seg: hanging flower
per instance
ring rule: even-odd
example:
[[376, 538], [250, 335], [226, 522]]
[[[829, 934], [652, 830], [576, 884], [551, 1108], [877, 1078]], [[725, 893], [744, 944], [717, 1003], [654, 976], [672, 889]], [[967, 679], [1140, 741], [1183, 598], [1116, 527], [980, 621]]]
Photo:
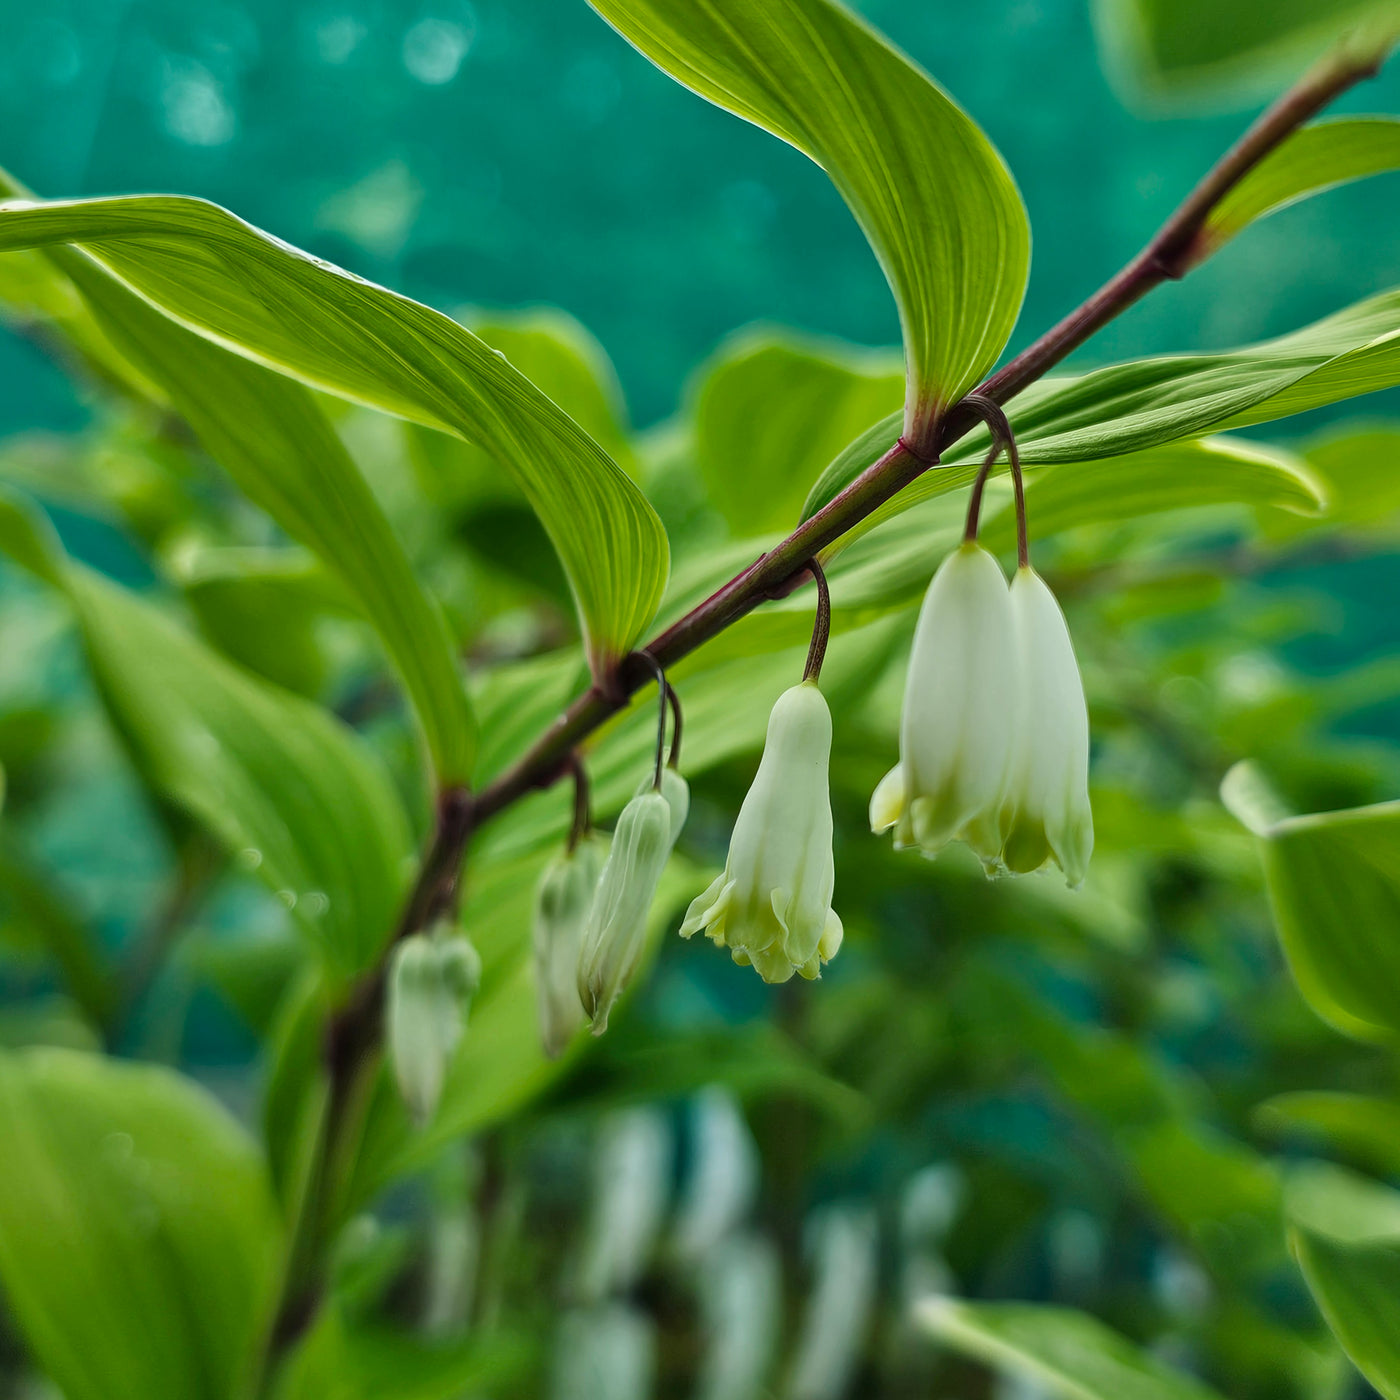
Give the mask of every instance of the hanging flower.
[[688, 786], [679, 774], [668, 768], [661, 773], [659, 789], [648, 782], [622, 811], [585, 923], [577, 986], [581, 1002], [592, 1022], [595, 1036], [605, 1032], [610, 1010], [636, 969], [644, 947], [648, 916], [664, 868], [688, 812]]
[[[671, 811], [671, 846], [675, 845], [687, 819], [689, 807], [689, 789], [686, 781], [679, 772], [669, 766], [662, 769], [660, 790]], [[651, 783], [644, 783], [633, 796], [639, 796], [651, 789]]]
[[585, 925], [606, 854], [603, 840], [592, 835], [583, 837], [572, 851], [561, 853], [547, 867], [538, 886], [533, 919], [533, 945], [539, 1026], [545, 1052], [552, 1059], [559, 1055], [586, 1019], [578, 990], [578, 972]]
[[772, 709], [761, 764], [735, 824], [724, 872], [691, 904], [680, 931], [686, 939], [701, 929], [719, 946], [730, 948], [735, 963], [752, 964], [767, 983], [783, 983], [796, 972], [813, 979], [841, 946], [843, 924], [831, 907], [834, 878], [828, 772], [832, 725], [826, 701], [814, 682], [806, 681], [784, 692]]
[[997, 867], [1003, 845], [1001, 823], [1014, 752], [1018, 663], [1009, 591], [999, 563], [976, 543], [965, 542], [945, 559], [930, 584], [920, 612], [910, 658], [901, 725], [901, 761], [880, 783], [871, 800], [870, 821], [875, 833], [894, 827], [896, 847], [918, 846], [930, 858], [955, 838], [966, 841], [990, 870]]
[[1032, 568], [1020, 567], [1009, 591], [1020, 670], [1016, 727], [1017, 750], [1004, 815], [1006, 838], [1002, 856], [1008, 870], [1019, 873], [1038, 869], [1053, 857], [1073, 888], [1082, 883], [1093, 847], [1093, 825], [1088, 793], [1089, 726], [1083, 688], [1064, 614], [1049, 588]]
[[480, 983], [481, 959], [467, 937], [451, 932], [449, 926], [405, 938], [395, 947], [389, 973], [386, 1038], [397, 1085], [414, 1121], [421, 1126], [432, 1120], [437, 1109], [450, 1060], [463, 1034], [470, 1001]]

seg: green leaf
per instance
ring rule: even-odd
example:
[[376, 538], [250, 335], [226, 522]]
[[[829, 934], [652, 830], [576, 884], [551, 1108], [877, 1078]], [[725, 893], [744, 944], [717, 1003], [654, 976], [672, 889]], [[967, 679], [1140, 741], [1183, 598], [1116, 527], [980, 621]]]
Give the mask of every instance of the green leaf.
[[779, 331], [746, 331], [725, 344], [704, 370], [694, 397], [695, 458], [709, 495], [737, 537], [792, 527], [813, 481], [837, 452], [868, 425], [896, 410], [903, 400], [902, 366], [890, 354], [793, 336]]
[[1261, 841], [1266, 878], [1276, 927], [1294, 978], [1307, 1001], [1322, 1018], [1346, 1033], [1364, 1039], [1392, 1040], [1400, 1031], [1400, 947], [1392, 933], [1400, 924], [1400, 801], [1349, 810], [1288, 818], [1274, 826]]
[[1190, 1376], [1174, 1371], [1089, 1315], [1068, 1309], [1020, 1304], [972, 1304], [938, 1296], [915, 1306], [918, 1323], [946, 1346], [1007, 1373], [1024, 1376], [1067, 1400], [1218, 1400], [1218, 1394]]
[[149, 782], [168, 800], [197, 819], [279, 896], [332, 967], [346, 976], [365, 966], [388, 938], [397, 915], [410, 843], [403, 807], [376, 759], [355, 733], [318, 707], [249, 676], [185, 633], [152, 606], [63, 557], [59, 546], [30, 512], [10, 498], [0, 497], [0, 547], [66, 592], [78, 616], [91, 665], [111, 715]]
[[907, 430], [921, 436], [989, 369], [1009, 337], [1023, 296], [1029, 256], [1029, 228], [1019, 195], [1001, 158], [974, 123], [931, 79], [848, 11], [826, 0], [591, 0], [601, 15], [655, 64], [702, 96], [787, 141], [823, 167], [853, 212], [879, 258], [899, 305], [907, 360]]
[[75, 242], [167, 314], [216, 343], [321, 389], [465, 437], [490, 451], [515, 477], [549, 534], [570, 578], [595, 672], [631, 647], [654, 614], [668, 573], [668, 545], [660, 522], [636, 486], [586, 433], [500, 355], [448, 317], [300, 252], [209, 203], [174, 196], [5, 205], [0, 211], [0, 250]]
[[628, 416], [617, 372], [602, 345], [578, 320], [558, 308], [541, 306], [518, 311], [493, 310], [471, 313], [464, 317], [470, 330], [493, 348], [504, 354], [508, 361], [602, 446], [631, 475], [636, 475], [628, 434]]
[[245, 1395], [273, 1301], [281, 1241], [262, 1162], [243, 1130], [204, 1092], [164, 1068], [122, 1064], [67, 1050], [0, 1053], [0, 1140], [4, 1141], [5, 1183], [0, 1195], [0, 1271], [9, 1304], [35, 1357], [69, 1400], [149, 1400], [156, 1395], [195, 1400], [240, 1400]]
[[[1400, 431], [1378, 427], [1332, 435], [1307, 447], [1305, 456], [1311, 469], [1325, 482], [1329, 500], [1328, 509], [1321, 525], [1387, 529], [1400, 511]], [[1288, 521], [1290, 525], [1301, 525], [1299, 521]]]
[[1200, 237], [1201, 255], [1208, 255], [1255, 221], [1301, 200], [1343, 184], [1400, 168], [1400, 120], [1388, 117], [1355, 117], [1322, 121], [1297, 131], [1256, 166], [1212, 209]]
[[0, 937], [35, 943], [52, 956], [62, 973], [64, 984], [93, 1027], [104, 1027], [116, 1008], [117, 987], [98, 950], [96, 936], [86, 927], [52, 875], [38, 868], [9, 832], [0, 830]]
[[332, 1302], [323, 1308], [314, 1328], [279, 1377], [274, 1400], [460, 1400], [464, 1396], [495, 1394], [528, 1376], [538, 1364], [539, 1349], [525, 1337], [502, 1332], [499, 1328], [476, 1329], [466, 1338], [426, 1339], [391, 1330], [383, 1325], [356, 1326], [342, 1314], [346, 1311]]
[[[1219, 430], [1265, 422], [1400, 384], [1400, 292], [1391, 290], [1285, 336], [1228, 353], [1165, 356], [1107, 367], [1076, 378], [1051, 378], [1032, 385], [1007, 406], [1024, 465], [1076, 462], [1119, 456]], [[901, 422], [891, 416], [867, 431], [829, 465], [809, 494], [803, 513], [806, 519], [832, 499], [897, 440]], [[977, 429], [950, 450], [943, 468], [923, 473], [864, 527], [943, 491], [943, 470], [980, 463], [989, 443], [985, 429]]]
[[462, 782], [470, 775], [476, 729], [442, 611], [420, 587], [405, 552], [369, 488], [311, 394], [299, 385], [200, 337], [155, 310], [80, 253], [63, 248], [54, 252], [111, 340], [166, 391], [170, 401], [243, 492], [331, 568], [374, 625], [409, 693], [440, 783]]
[[[1318, 514], [1326, 504], [1326, 488], [1301, 459], [1279, 449], [1234, 438], [1220, 437], [1166, 445], [1123, 456], [1051, 467], [1035, 473], [1026, 485], [1026, 513], [1032, 541], [1087, 524], [1133, 519], [1167, 511], [1231, 503], [1279, 507], [1303, 514]], [[1009, 506], [985, 522], [982, 533], [983, 544], [995, 551], [1009, 550], [1015, 543], [1014, 510]]]
[[1394, 0], [1252, 0], [1098, 0], [1095, 9], [1099, 39], [1111, 71], [1130, 93], [1140, 93], [1157, 102], [1208, 99], [1214, 104], [1245, 105], [1274, 91], [1345, 35], [1357, 49], [1384, 52], [1386, 38], [1397, 33]]
[[[328, 675], [328, 662], [318, 638], [318, 623], [329, 613], [344, 614], [348, 597], [315, 559], [300, 550], [282, 548], [226, 547], [179, 551], [170, 568], [205, 637], [222, 652], [250, 670], [294, 692], [313, 698], [322, 694]], [[471, 726], [450, 732], [471, 734]]]
[[[1280, 506], [1291, 512], [1316, 513], [1327, 498], [1326, 487], [1305, 461], [1283, 450], [1230, 437], [1173, 443], [1095, 461], [1063, 464], [1027, 470], [1027, 514], [1032, 543], [1070, 529], [1210, 505]], [[944, 498], [970, 486], [978, 467], [967, 464], [937, 468], [927, 473], [823, 552], [832, 594], [834, 626], [848, 627], [918, 601], [939, 561], [961, 536], [964, 510]], [[1005, 476], [993, 477], [984, 507], [982, 538], [989, 549], [1009, 552], [1015, 545], [1015, 523]], [[791, 641], [798, 638], [797, 618], [810, 616], [810, 603], [800, 595], [767, 606], [753, 619], [792, 618]]]
[[1400, 1104], [1359, 1094], [1318, 1091], [1305, 1091], [1277, 1095], [1260, 1105], [1253, 1116], [1261, 1128], [1275, 1135], [1326, 1143], [1340, 1152], [1354, 1156], [1387, 1176], [1400, 1172]]
[[1386, 1400], [1400, 1400], [1400, 1194], [1336, 1167], [1319, 1164], [1296, 1173], [1289, 1186], [1290, 1241], [1305, 1278], [1327, 1322], [1353, 1363]]

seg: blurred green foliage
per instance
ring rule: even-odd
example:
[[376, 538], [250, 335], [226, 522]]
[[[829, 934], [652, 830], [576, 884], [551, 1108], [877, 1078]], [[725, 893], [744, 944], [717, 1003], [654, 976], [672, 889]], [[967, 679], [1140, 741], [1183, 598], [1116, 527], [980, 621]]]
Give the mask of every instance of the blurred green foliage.
[[[502, 773], [588, 682], [567, 578], [520, 486], [476, 445], [277, 378], [140, 306], [116, 326], [153, 325], [209, 368], [211, 402], [91, 320], [65, 276], [100, 285], [83, 255], [6, 252], [0, 282], [19, 328], [77, 354], [84, 422], [27, 389], [36, 430], [0, 443], [0, 1047], [0, 1393], [101, 1397], [249, 1395], [309, 1191], [323, 1196], [329, 1275], [309, 1329], [268, 1386], [277, 1397], [757, 1397], [913, 1396], [1339, 1400], [1363, 1394], [1348, 1355], [1383, 1395], [1400, 1395], [1394, 1316], [1400, 1234], [1396, 930], [1400, 901], [1400, 670], [1389, 598], [1400, 556], [1400, 431], [1370, 420], [1169, 439], [1390, 383], [1387, 297], [1301, 344], [1192, 361], [1162, 413], [1160, 362], [1115, 368], [1023, 404], [1034, 559], [1067, 610], [1091, 708], [1097, 852], [1082, 892], [1045, 877], [994, 883], [954, 851], [929, 864], [869, 836], [865, 804], [894, 755], [914, 604], [962, 521], [966, 464], [933, 475], [830, 561], [835, 633], [822, 684], [833, 710], [837, 896], [847, 942], [820, 982], [771, 988], [709, 947], [673, 938], [678, 912], [720, 864], [775, 698], [801, 674], [811, 595], [776, 601], [675, 667], [693, 812], [651, 913], [645, 969], [607, 1034], [548, 1060], [538, 1040], [528, 931], [536, 881], [570, 822], [565, 791], [535, 792], [474, 836], [460, 921], [482, 958], [481, 982], [432, 1123], [418, 1129], [383, 1073], [357, 1103], [358, 1151], [309, 1178], [328, 1107], [323, 1061], [330, 1008], [388, 938], [431, 818], [421, 718], [443, 691], [412, 668], [437, 645], [470, 676], [439, 722], [475, 715], [478, 783]], [[760, 326], [726, 341], [681, 382], [719, 332], [759, 311], [877, 342], [894, 333], [877, 276], [795, 156], [717, 116], [682, 103], [586, 13], [482, 4], [478, 10], [113, 8], [9, 16], [22, 39], [4, 104], [81, 90], [56, 124], [25, 123], [14, 163], [49, 193], [169, 179], [438, 302], [552, 299], [591, 313], [463, 311], [462, 321], [583, 427], [666, 529], [674, 558], [663, 624], [746, 565], [844, 470], [842, 449], [902, 402], [898, 354]], [[1084, 133], [1112, 122], [1077, 5], [868, 8], [973, 108], [1017, 169], [1050, 254], [1022, 325], [1034, 330], [1149, 217]], [[1394, 279], [1382, 230], [1394, 183], [1329, 196], [1341, 233], [1319, 236], [1314, 204], [1280, 215], [1095, 349], [1199, 347], [1292, 329]], [[648, 691], [588, 747], [595, 813], [609, 824], [650, 764], [655, 696]], [[1111, 217], [1042, 218], [1072, 163]], [[1227, 128], [1209, 122], [1155, 136], [1190, 173]], [[1010, 552], [1009, 490], [991, 482], [984, 541]], [[109, 118], [164, 133], [138, 169]], [[311, 427], [275, 457], [259, 433], [282, 412]], [[323, 530], [320, 495], [349, 503], [339, 536]], [[398, 609], [424, 625], [385, 648]], [[438, 144], [428, 124], [491, 136]]]

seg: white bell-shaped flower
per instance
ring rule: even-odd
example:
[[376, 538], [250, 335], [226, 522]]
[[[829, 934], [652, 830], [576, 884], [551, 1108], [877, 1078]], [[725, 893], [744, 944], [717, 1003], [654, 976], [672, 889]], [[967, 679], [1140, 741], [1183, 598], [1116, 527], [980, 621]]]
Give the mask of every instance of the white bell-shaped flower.
[[1004, 814], [1005, 842], [1002, 857], [1007, 869], [1018, 874], [1038, 869], [1053, 857], [1073, 888], [1082, 883], [1093, 848], [1093, 825], [1088, 793], [1089, 727], [1083, 688], [1066, 621], [1059, 604], [1041, 577], [1028, 566], [1019, 568], [1009, 593], [1020, 665], [1019, 699], [1015, 728], [1017, 748]]
[[660, 879], [688, 812], [688, 786], [678, 773], [666, 768], [658, 790], [648, 781], [625, 807], [618, 820], [585, 922], [577, 980], [578, 995], [597, 1036], [605, 1032], [611, 1008], [636, 970], [645, 945], [648, 916]]
[[894, 826], [896, 847], [918, 846], [930, 858], [955, 839], [965, 840], [991, 870], [997, 867], [1002, 847], [1002, 815], [1016, 746], [1013, 740], [1019, 667], [1008, 584], [998, 562], [976, 543], [964, 542], [945, 559], [931, 581], [920, 612], [910, 658], [901, 725], [901, 761], [877, 787], [870, 805], [871, 827], [878, 833]]
[[386, 1034], [389, 1056], [401, 1095], [415, 1122], [421, 1126], [432, 1120], [441, 1097], [447, 1070], [465, 1028], [469, 1005], [481, 978], [481, 959], [469, 940], [445, 925], [403, 939], [394, 948], [390, 964], [386, 1014]]
[[537, 889], [532, 931], [539, 1027], [546, 1055], [556, 1059], [586, 1019], [578, 991], [578, 971], [585, 924], [605, 857], [606, 845], [597, 835], [587, 835], [571, 851], [558, 854], [547, 867]]
[[784, 983], [796, 972], [811, 980], [838, 950], [842, 939], [842, 922], [831, 907], [834, 882], [833, 827], [827, 776], [833, 727], [827, 703], [814, 681], [806, 681], [780, 695], [771, 713], [760, 768], [738, 814], [724, 871], [690, 906], [680, 931], [685, 938], [702, 929], [718, 946], [728, 947], [736, 963], [753, 965], [767, 983]]

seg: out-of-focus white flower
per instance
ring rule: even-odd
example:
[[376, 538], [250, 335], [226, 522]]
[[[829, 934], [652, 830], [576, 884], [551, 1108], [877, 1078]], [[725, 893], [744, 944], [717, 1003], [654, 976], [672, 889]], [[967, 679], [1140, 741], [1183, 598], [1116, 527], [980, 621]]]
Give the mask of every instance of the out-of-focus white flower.
[[1017, 748], [1006, 800], [1002, 859], [1008, 871], [1023, 873], [1038, 869], [1053, 857], [1072, 888], [1082, 883], [1093, 848], [1093, 824], [1088, 793], [1089, 726], [1083, 688], [1064, 614], [1047, 585], [1030, 567], [1021, 567], [1009, 588], [1020, 670], [1015, 731]]
[[560, 853], [549, 863], [538, 885], [533, 920], [533, 945], [539, 1026], [545, 1053], [552, 1059], [559, 1055], [586, 1020], [578, 989], [578, 975], [585, 925], [604, 861], [605, 845], [599, 837], [591, 835], [582, 838], [572, 851]]
[[439, 930], [402, 939], [394, 951], [390, 968], [386, 1015], [388, 1048], [398, 1088], [414, 1120], [422, 1126], [431, 1120], [437, 1110], [449, 1062], [463, 1033], [471, 997], [480, 983], [481, 959], [467, 937]]
[[902, 715], [900, 763], [880, 782], [871, 800], [870, 821], [877, 834], [894, 826], [896, 847], [916, 846], [932, 858], [951, 840], [964, 839], [991, 870], [1001, 858], [1003, 808], [1016, 746], [1014, 737], [1019, 671], [1016, 637], [1007, 582], [997, 561], [976, 543], [964, 543], [944, 560], [930, 584], [920, 612], [911, 653]]
[[643, 952], [649, 911], [667, 861], [688, 812], [688, 787], [678, 773], [665, 769], [660, 791], [648, 784], [627, 804], [618, 820], [586, 920], [577, 986], [582, 1006], [592, 1020], [595, 1036], [604, 1033], [612, 1006], [634, 972]]
[[701, 929], [719, 946], [728, 946], [736, 963], [753, 965], [767, 983], [785, 983], [796, 971], [810, 980], [836, 952], [842, 940], [842, 922], [831, 907], [834, 877], [828, 771], [832, 726], [828, 705], [814, 681], [805, 681], [782, 694], [771, 711], [764, 751], [757, 775], [743, 803], [733, 831], [725, 870], [691, 905], [680, 930], [686, 939]]

